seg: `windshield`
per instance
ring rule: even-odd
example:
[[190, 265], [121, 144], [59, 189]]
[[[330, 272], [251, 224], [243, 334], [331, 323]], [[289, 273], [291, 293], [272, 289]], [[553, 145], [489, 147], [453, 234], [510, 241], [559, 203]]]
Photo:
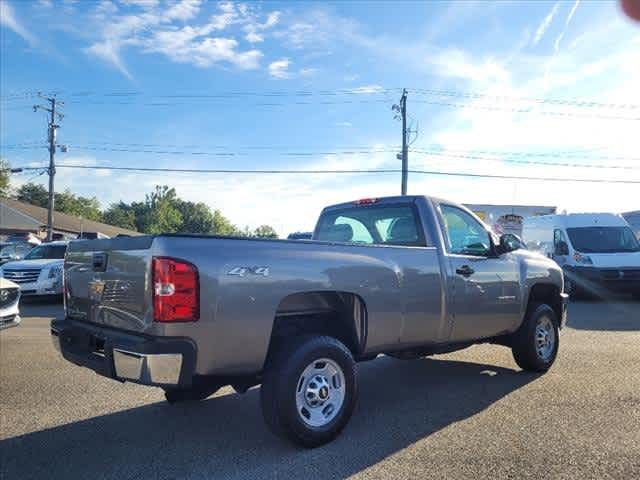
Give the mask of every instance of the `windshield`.
[[640, 251], [640, 244], [629, 227], [620, 226], [622, 227], [594, 227], [568, 228], [567, 231], [571, 242], [575, 250], [586, 253], [604, 253], [633, 252]]
[[66, 245], [43, 245], [36, 247], [32, 250], [25, 256], [25, 260], [44, 259], [64, 259], [64, 257], [67, 247]]

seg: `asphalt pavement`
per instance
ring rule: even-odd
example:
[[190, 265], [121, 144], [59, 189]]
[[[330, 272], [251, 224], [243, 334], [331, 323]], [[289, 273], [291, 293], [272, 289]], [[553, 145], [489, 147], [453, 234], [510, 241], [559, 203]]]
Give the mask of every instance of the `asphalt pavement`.
[[614, 303], [571, 303], [568, 326], [562, 333], [558, 361], [545, 376], [520, 372], [507, 348], [484, 345], [453, 353], [410, 362], [384, 357], [359, 365], [360, 397], [354, 416], [342, 435], [333, 443], [314, 450], [301, 450], [271, 435], [262, 421], [257, 387], [241, 396], [226, 388], [204, 402], [169, 406], [159, 389], [115, 382], [63, 361], [50, 344], [49, 320], [63, 311], [59, 304], [37, 303], [22, 304], [23, 324], [0, 333], [0, 480], [55, 479], [341, 479], [345, 478], [390, 479], [528, 479], [640, 479], [640, 303], [622, 301]]

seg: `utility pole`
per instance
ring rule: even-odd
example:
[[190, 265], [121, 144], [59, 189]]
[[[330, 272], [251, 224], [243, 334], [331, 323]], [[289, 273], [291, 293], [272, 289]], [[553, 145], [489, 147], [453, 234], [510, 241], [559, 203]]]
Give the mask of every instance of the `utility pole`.
[[48, 123], [49, 163], [48, 171], [49, 177], [47, 233], [47, 241], [53, 240], [53, 225], [54, 199], [54, 179], [56, 171], [55, 166], [56, 140], [56, 132], [60, 125], [55, 123], [56, 117], [61, 120], [64, 116], [56, 111], [56, 106], [63, 106], [63, 102], [57, 101], [55, 95], [47, 97], [40, 94], [38, 95], [49, 103], [49, 107], [40, 105], [33, 105], [34, 113], [38, 110], [44, 110], [50, 114], [50, 119]]
[[396, 114], [394, 118], [397, 119], [401, 119], [402, 123], [402, 152], [396, 156], [402, 161], [401, 193], [401, 195], [407, 195], [408, 167], [408, 136], [409, 132], [407, 128], [407, 117], [406, 102], [408, 93], [406, 89], [403, 89], [399, 104], [393, 104], [392, 109]]
[[406, 109], [407, 91], [408, 90], [404, 89], [400, 101], [400, 107], [402, 119], [402, 170], [401, 191], [401, 195], [407, 195], [408, 170], [408, 153], [407, 138], [408, 134], [407, 129], [407, 113]]

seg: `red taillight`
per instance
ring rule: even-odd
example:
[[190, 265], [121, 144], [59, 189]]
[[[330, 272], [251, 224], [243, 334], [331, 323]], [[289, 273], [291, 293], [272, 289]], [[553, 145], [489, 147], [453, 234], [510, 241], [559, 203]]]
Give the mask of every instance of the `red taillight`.
[[176, 259], [164, 257], [154, 257], [152, 262], [154, 320], [158, 322], [184, 322], [197, 321], [199, 317], [199, 280], [197, 268], [191, 263]]
[[354, 203], [357, 205], [367, 205], [371, 204], [376, 203], [378, 199], [376, 198], [365, 198], [363, 199], [358, 200]]

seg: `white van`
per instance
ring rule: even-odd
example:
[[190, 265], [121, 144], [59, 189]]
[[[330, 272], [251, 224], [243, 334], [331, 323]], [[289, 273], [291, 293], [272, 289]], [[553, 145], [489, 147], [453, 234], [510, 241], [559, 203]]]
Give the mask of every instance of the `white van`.
[[607, 291], [626, 292], [640, 298], [640, 243], [626, 221], [619, 215], [608, 213], [582, 213], [578, 214], [548, 215], [526, 218], [524, 222], [522, 239], [530, 250], [537, 251], [553, 259], [562, 267], [565, 274], [565, 292], [575, 295], [584, 294], [601, 296]]

